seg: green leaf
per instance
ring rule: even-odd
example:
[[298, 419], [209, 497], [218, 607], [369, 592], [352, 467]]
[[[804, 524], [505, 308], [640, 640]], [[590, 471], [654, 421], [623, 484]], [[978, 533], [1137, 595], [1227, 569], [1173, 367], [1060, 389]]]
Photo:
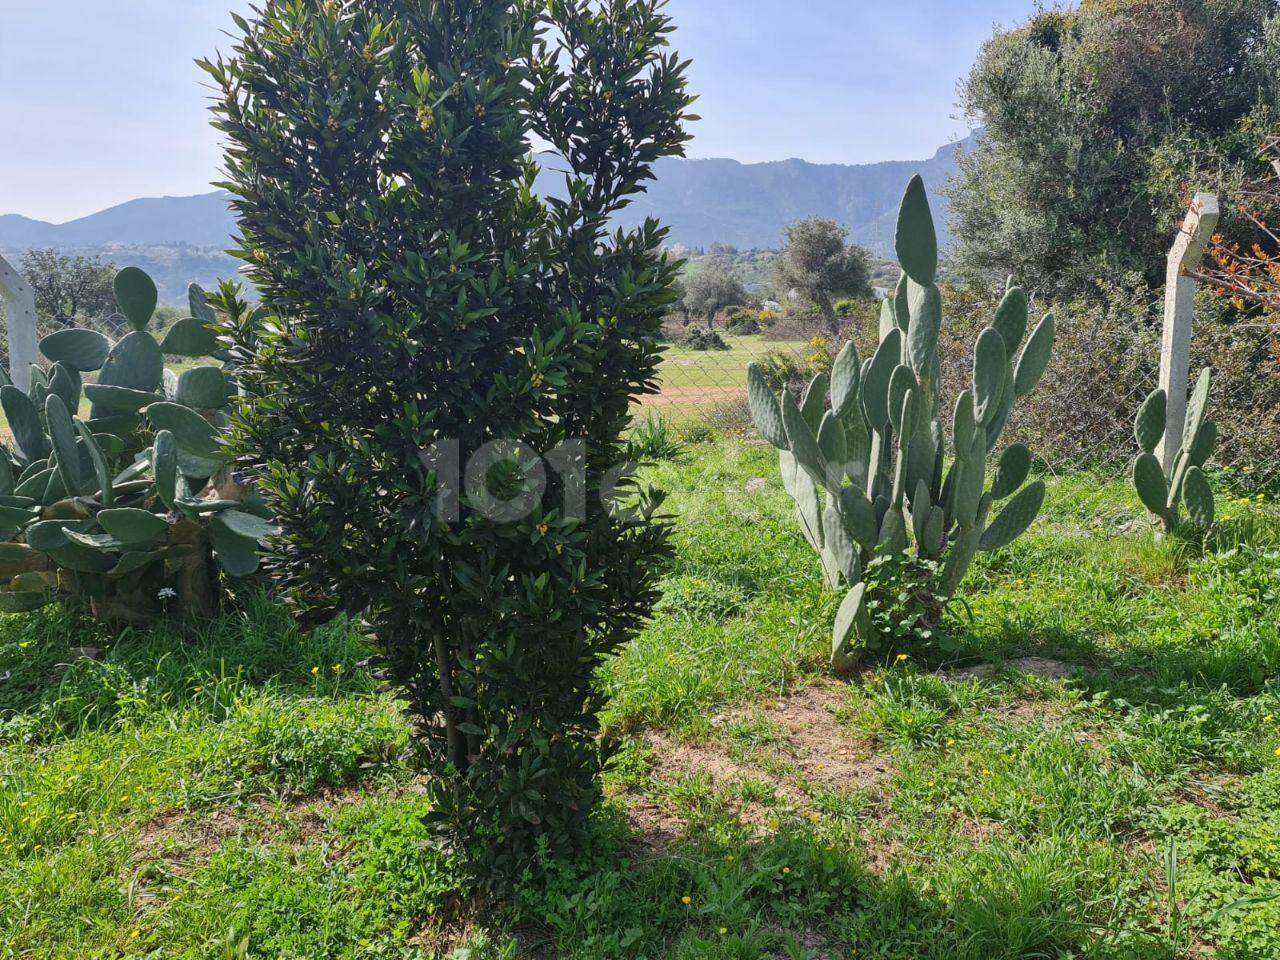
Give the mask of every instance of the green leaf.
[[93, 467], [98, 488], [97, 492], [101, 499], [102, 506], [110, 508], [113, 502], [114, 490], [111, 481], [110, 472], [106, 456], [96, 437], [85, 423], [78, 418], [74, 418], [75, 426], [88, 453]]
[[163, 401], [151, 405], [145, 409], [145, 415], [157, 430], [165, 430], [171, 432], [179, 448], [200, 458], [216, 459], [219, 442], [219, 432], [208, 420], [189, 408], [180, 404]]
[[861, 360], [855, 345], [851, 339], [845, 345], [837, 356], [832, 367], [830, 391], [832, 407], [837, 417], [844, 420], [857, 404], [860, 381]]
[[832, 634], [832, 661], [833, 669], [842, 672], [852, 668], [856, 662], [855, 648], [857, 639], [864, 639], [870, 635], [870, 619], [864, 603], [866, 584], [861, 582], [854, 585], [842, 602], [835, 619]]
[[15, 441], [18, 451], [25, 460], [32, 462], [47, 458], [50, 448], [35, 405], [28, 395], [12, 385], [0, 386], [0, 404], [3, 408]]
[[925, 186], [922, 178], [917, 174], [910, 180], [901, 204], [898, 218], [895, 243], [898, 260], [906, 274], [919, 285], [927, 286], [935, 282], [938, 262], [938, 241]]
[[135, 331], [141, 331], [145, 329], [153, 316], [158, 302], [158, 293], [155, 283], [145, 272], [136, 267], [126, 267], [117, 274], [114, 281], [114, 289], [116, 300], [121, 310]]
[[94, 404], [95, 408], [113, 414], [121, 412], [136, 412], [153, 403], [163, 401], [164, 397], [154, 392], [134, 389], [105, 384], [91, 384], [84, 386], [85, 396]]
[[127, 551], [121, 555], [119, 561], [107, 574], [112, 577], [120, 578], [136, 573], [146, 568], [164, 555], [162, 551]]
[[1024, 488], [1008, 502], [997, 518], [986, 530], [981, 537], [980, 544], [981, 549], [989, 551], [1000, 549], [1011, 543], [1024, 533], [1036, 518], [1042, 507], [1046, 491], [1044, 481], [1037, 481]]
[[1196, 386], [1189, 401], [1185, 418], [1182, 442], [1182, 446], [1189, 449], [1195, 446], [1196, 439], [1200, 432], [1208, 405], [1212, 381], [1212, 370], [1206, 366], [1201, 372]]
[[1141, 451], [1148, 453], [1154, 453], [1164, 438], [1167, 421], [1167, 393], [1162, 389], [1157, 389], [1150, 394], [1141, 406], [1135, 419], [1135, 437]]
[[190, 369], [182, 373], [178, 379], [175, 397], [177, 403], [196, 409], [211, 409], [224, 407], [227, 403], [229, 388], [226, 377], [218, 367], [203, 366]]
[[800, 406], [801, 413], [811, 430], [817, 433], [826, 410], [826, 404], [828, 393], [829, 379], [826, 373], [818, 373], [806, 388], [802, 395]]
[[902, 334], [895, 326], [881, 342], [863, 378], [862, 400], [868, 424], [876, 432], [884, 432], [890, 421], [890, 405], [889, 388], [891, 379], [901, 360]]
[[0, 529], [21, 529], [37, 520], [40, 514], [40, 507], [31, 508], [0, 505]]
[[1032, 464], [1032, 454], [1024, 444], [1015, 443], [1005, 449], [1000, 458], [992, 488], [992, 496], [997, 500], [1004, 499], [1019, 489], [1028, 477]]
[[1014, 378], [1015, 398], [1020, 399], [1030, 394], [1038, 385], [1051, 359], [1056, 335], [1056, 326], [1053, 314], [1047, 314], [1033, 332], [1018, 361]]
[[781, 399], [782, 418], [790, 449], [799, 465], [816, 484], [826, 487], [827, 482], [827, 465], [813, 431], [801, 413], [789, 391], [783, 391]]
[[154, 392], [160, 388], [163, 374], [163, 357], [154, 338], [146, 331], [134, 331], [115, 344], [110, 351], [98, 376], [98, 383], [143, 391]]
[[992, 326], [1002, 336], [1008, 356], [1012, 356], [1021, 344], [1029, 321], [1029, 304], [1025, 292], [1017, 286], [1009, 288], [997, 310]]
[[188, 495], [185, 482], [178, 470], [178, 450], [176, 441], [170, 431], [161, 429], [154, 435], [152, 463], [155, 477], [157, 492], [163, 502], [171, 511], [177, 509], [178, 500]]
[[1169, 489], [1167, 480], [1159, 460], [1151, 453], [1143, 453], [1135, 460], [1132, 471], [1135, 488], [1144, 506], [1152, 513], [1161, 517], [1165, 516], [1168, 508]]
[[207, 321], [194, 316], [181, 319], [172, 325], [166, 333], [160, 345], [161, 352], [165, 354], [195, 358], [208, 357], [218, 349], [217, 334], [207, 326]]
[[748, 399], [753, 421], [765, 440], [777, 448], [785, 450], [790, 448], [782, 421], [778, 398], [769, 387], [758, 365], [753, 363], [748, 368]]
[[45, 592], [18, 592], [0, 591], [0, 612], [9, 613], [22, 613], [31, 612], [55, 602], [56, 595]]
[[68, 543], [63, 531], [68, 529], [83, 533], [92, 527], [92, 521], [84, 520], [49, 520], [36, 523], [27, 528], [24, 535], [28, 545], [37, 550], [46, 553]]
[[101, 369], [112, 346], [112, 342], [105, 336], [97, 331], [81, 328], [59, 330], [43, 338], [39, 345], [40, 352], [52, 362], [60, 362], [80, 372], [91, 372]]
[[234, 534], [260, 542], [266, 540], [278, 532], [278, 528], [270, 522], [251, 514], [237, 510], [228, 510], [215, 513], [211, 523], [223, 525]]
[[56, 463], [66, 491], [69, 495], [77, 495], [80, 491], [81, 482], [80, 471], [80, 456], [76, 444], [76, 431], [69, 412], [62, 398], [55, 394], [50, 394], [46, 400], [45, 411], [49, 434], [56, 457]]
[[169, 524], [165, 519], [146, 510], [134, 508], [104, 509], [98, 513], [96, 519], [105, 531], [123, 544], [132, 545], [153, 545], [168, 536]]
[[224, 524], [216, 521], [225, 515], [220, 514], [209, 525], [209, 538], [216, 557], [223, 570], [231, 577], [244, 577], [253, 574], [259, 567], [258, 544], [254, 539], [237, 534]]
[[190, 283], [188, 289], [188, 299], [189, 307], [192, 317], [207, 325], [216, 324], [218, 319], [216, 311], [210, 303], [204, 290], [197, 283]]
[[1192, 523], [1201, 530], [1207, 530], [1213, 526], [1215, 519], [1215, 506], [1213, 490], [1202, 470], [1196, 466], [1192, 466], [1187, 470], [1183, 483], [1183, 497]]
[[996, 413], [1003, 396], [1008, 359], [1004, 340], [993, 328], [987, 327], [980, 334], [975, 345], [973, 372], [973, 392], [976, 418], [980, 425], [988, 426]]

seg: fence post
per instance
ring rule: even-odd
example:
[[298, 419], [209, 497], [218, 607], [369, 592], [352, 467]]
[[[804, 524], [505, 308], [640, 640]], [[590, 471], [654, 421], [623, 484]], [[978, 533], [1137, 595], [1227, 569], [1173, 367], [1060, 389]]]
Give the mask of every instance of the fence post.
[[1195, 280], [1186, 274], [1187, 269], [1197, 267], [1219, 220], [1219, 205], [1215, 194], [1196, 193], [1179, 234], [1169, 254], [1159, 384], [1167, 395], [1167, 420], [1164, 438], [1157, 453], [1167, 477], [1172, 473], [1173, 459], [1181, 445], [1181, 434], [1186, 412], [1192, 330], [1194, 319]]
[[30, 387], [31, 367], [37, 360], [37, 321], [33, 292], [27, 281], [0, 255], [0, 296], [6, 303], [8, 333], [10, 380], [25, 393]]

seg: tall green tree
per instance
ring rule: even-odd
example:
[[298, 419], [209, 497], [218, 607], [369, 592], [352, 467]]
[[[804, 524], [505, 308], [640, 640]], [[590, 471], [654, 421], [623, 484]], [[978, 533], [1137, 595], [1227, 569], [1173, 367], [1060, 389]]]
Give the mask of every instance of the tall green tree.
[[682, 302], [686, 310], [707, 320], [710, 326], [714, 326], [715, 316], [726, 307], [745, 304], [749, 296], [743, 284], [725, 261], [716, 259], [697, 273], [684, 281]]
[[1016, 29], [997, 34], [985, 45], [961, 92], [965, 110], [986, 132], [976, 150], [961, 162], [961, 174], [951, 189], [955, 258], [960, 269], [987, 275], [1011, 269], [1041, 295], [1066, 296], [1088, 291], [1097, 276], [1138, 269], [1154, 284], [1163, 280], [1163, 259], [1192, 192], [1210, 188], [1230, 197], [1233, 187], [1256, 173], [1258, 128], [1280, 121], [1276, 67], [1280, 64], [1280, 3], [1275, 0], [1087, 0], [1077, 6], [1042, 9]]
[[115, 265], [96, 256], [73, 255], [54, 249], [30, 249], [22, 256], [20, 270], [34, 292], [37, 315], [42, 327], [49, 332], [79, 323], [89, 325], [116, 311], [113, 283], [117, 271]]
[[[654, 160], [683, 153], [689, 104], [684, 63], [667, 46], [673, 27], [659, 0], [266, 0], [244, 19], [230, 59], [204, 63], [218, 89], [215, 124], [227, 137], [227, 182], [243, 233], [240, 254], [263, 297], [266, 319], [228, 331], [244, 364], [245, 403], [235, 422], [242, 450], [274, 502], [285, 533], [270, 561], [281, 584], [304, 611], [358, 615], [367, 621], [416, 715], [431, 777], [432, 820], [466, 850], [484, 878], [513, 878], [532, 865], [537, 850], [566, 855], [586, 840], [602, 762], [593, 673], [644, 622], [655, 599], [659, 565], [669, 555], [668, 528], [653, 517], [662, 497], [626, 480], [624, 435], [635, 399], [656, 390], [661, 324], [681, 265], [661, 253], [667, 232], [651, 219], [633, 231], [615, 231], [610, 219], [651, 180]], [[562, 199], [535, 196], [532, 142], [550, 146], [568, 173]]]
[[794, 291], [819, 309], [833, 333], [838, 332], [841, 323], [833, 306], [836, 297], [871, 298], [869, 258], [864, 249], [847, 243], [848, 231], [834, 220], [815, 217], [795, 222], [785, 227], [786, 243], [775, 264], [775, 280], [783, 292]]

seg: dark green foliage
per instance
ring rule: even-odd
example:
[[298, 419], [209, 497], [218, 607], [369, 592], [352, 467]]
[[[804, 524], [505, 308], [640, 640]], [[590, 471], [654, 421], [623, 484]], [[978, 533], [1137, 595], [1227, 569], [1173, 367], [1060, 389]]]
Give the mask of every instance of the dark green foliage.
[[[1280, 24], [1277, 0], [1121, 0], [1042, 9], [1020, 26], [988, 41], [962, 90], [964, 109], [986, 131], [975, 152], [961, 158], [961, 175], [951, 194], [959, 266], [985, 274], [1011, 268], [1040, 296], [1070, 296], [1095, 290], [1093, 278], [1104, 272], [1139, 270], [1151, 284], [1164, 280], [1164, 257], [1192, 192], [1207, 189], [1235, 197], [1237, 183], [1269, 171], [1257, 155], [1257, 130], [1277, 121], [1274, 64], [1280, 56]], [[1253, 228], [1224, 203], [1227, 232], [1246, 242]]]
[[[834, 220], [815, 217], [789, 224], [785, 229], [786, 243], [774, 266], [775, 280], [782, 293], [794, 290], [819, 309], [832, 332], [838, 332], [840, 325], [833, 301], [837, 297], [871, 297], [869, 256], [864, 249], [847, 243], [848, 231]], [[936, 241], [935, 237], [934, 258], [936, 266]]]
[[742, 282], [725, 260], [715, 260], [695, 274], [687, 277], [683, 282], [683, 294], [681, 301], [684, 310], [707, 320], [708, 324], [713, 325], [718, 314], [727, 308], [744, 304], [748, 299], [748, 294]]
[[683, 329], [679, 338], [679, 344], [695, 351], [722, 350], [729, 349], [728, 345], [718, 331], [697, 325], [691, 325]]
[[[240, 447], [254, 459], [286, 531], [272, 564], [282, 586], [314, 616], [344, 611], [365, 615], [420, 721], [421, 744], [432, 771], [433, 819], [476, 858], [486, 879], [518, 875], [540, 845], [560, 856], [582, 843], [601, 765], [592, 674], [643, 622], [656, 597], [656, 565], [668, 554], [666, 527], [652, 519], [661, 497], [640, 491], [632, 513], [603, 510], [606, 475], [624, 460], [632, 400], [654, 389], [661, 321], [680, 265], [658, 252], [666, 232], [653, 220], [633, 232], [609, 233], [609, 218], [641, 190], [657, 157], [682, 154], [687, 106], [683, 64], [666, 46], [671, 27], [657, 0], [605, 4], [386, 0], [358, 4], [270, 1], [244, 20], [230, 60], [203, 64], [218, 88], [217, 123], [230, 142], [226, 166], [243, 235], [240, 251], [271, 315], [229, 328], [244, 364], [245, 408], [236, 421]], [[460, 466], [495, 437], [520, 442], [545, 457], [566, 441], [585, 440], [581, 486], [548, 466], [546, 491], [531, 513], [513, 521], [488, 519], [482, 511], [484, 496], [525, 491], [520, 465], [507, 457], [469, 497], [431, 449], [456, 441]], [[537, 200], [529, 140], [547, 143], [567, 172], [566, 199]], [[585, 493], [585, 516], [574, 516], [566, 497]]]

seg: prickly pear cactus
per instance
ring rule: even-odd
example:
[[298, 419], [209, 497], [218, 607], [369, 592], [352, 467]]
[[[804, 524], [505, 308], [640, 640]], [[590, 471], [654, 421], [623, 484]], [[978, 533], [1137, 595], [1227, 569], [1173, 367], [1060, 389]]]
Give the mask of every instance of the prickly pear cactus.
[[[85, 606], [101, 619], [143, 624], [167, 610], [203, 615], [213, 611], [218, 596], [215, 560], [229, 576], [244, 576], [256, 570], [258, 545], [272, 530], [261, 500], [235, 482], [219, 448], [233, 386], [228, 367], [205, 364], [177, 374], [164, 368], [164, 356], [222, 360], [212, 325], [217, 319], [202, 290], [193, 284], [189, 292], [191, 316], [174, 323], [160, 343], [148, 330], [157, 304], [157, 288], [144, 271], [126, 267], [115, 277], [115, 299], [132, 330], [116, 343], [94, 329], [63, 329], [41, 340], [40, 349], [52, 366], [34, 369], [29, 394], [6, 382], [0, 388], [0, 401], [13, 434], [13, 443], [0, 445], [0, 612], [26, 612], [59, 600]], [[77, 414], [87, 404], [88, 418]]]
[[[1055, 338], [1054, 317], [1046, 316], [1028, 336], [1028, 296], [1012, 282], [992, 322], [976, 339], [971, 387], [960, 394], [952, 417], [952, 450], [947, 451], [939, 411], [941, 295], [936, 283], [939, 245], [923, 182], [918, 176], [908, 186], [899, 214], [896, 247], [903, 273], [894, 295], [883, 303], [878, 350], [864, 361], [850, 342], [834, 361], [831, 374], [816, 377], [798, 403], [788, 391], [776, 397], [758, 366], [748, 367], [748, 393], [753, 419], [764, 437], [779, 450], [784, 486], [795, 501], [801, 530], [820, 557], [829, 589], [848, 588], [832, 632], [832, 661], [836, 670], [848, 669], [871, 640], [864, 575], [871, 558], [913, 552], [940, 571], [931, 587], [940, 604], [953, 596], [979, 550], [999, 550], [1021, 535], [1038, 516], [1046, 492], [1042, 482], [1027, 483], [1033, 456], [1021, 443], [1000, 448], [1000, 438], [1016, 401], [1035, 390], [1050, 360]], [[997, 450], [996, 467], [988, 485], [988, 462]]]
[[1212, 527], [1215, 519], [1214, 493], [1203, 470], [1217, 443], [1217, 425], [1206, 417], [1212, 378], [1211, 369], [1205, 368], [1201, 373], [1187, 408], [1181, 445], [1170, 464], [1167, 476], [1155, 452], [1164, 437], [1167, 419], [1167, 394], [1162, 388], [1154, 391], [1141, 406], [1135, 420], [1135, 436], [1141, 451], [1133, 465], [1134, 486], [1143, 504], [1161, 523], [1166, 532], [1172, 532], [1179, 526], [1181, 505], [1185, 503], [1192, 526], [1202, 532]]

